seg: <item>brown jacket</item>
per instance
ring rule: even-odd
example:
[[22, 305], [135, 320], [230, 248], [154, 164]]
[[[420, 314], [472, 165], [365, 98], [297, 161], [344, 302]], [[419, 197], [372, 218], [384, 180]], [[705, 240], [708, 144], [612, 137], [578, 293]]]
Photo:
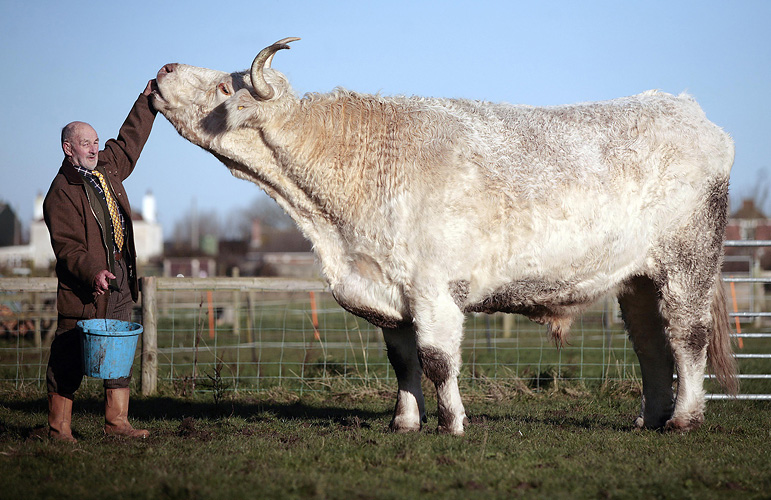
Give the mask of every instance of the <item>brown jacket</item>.
[[[52, 246], [56, 257], [56, 271], [58, 279], [57, 306], [59, 317], [59, 330], [73, 328], [79, 319], [106, 318], [108, 295], [95, 296], [94, 282], [96, 274], [105, 268], [113, 272], [114, 261], [111, 229], [100, 212], [99, 204], [89, 202], [89, 194], [93, 202], [94, 193], [66, 157], [53, 181], [44, 201], [44, 218], [50, 234]], [[150, 133], [156, 113], [148, 96], [140, 95], [121, 128], [118, 137], [107, 141], [103, 150], [99, 152], [97, 168], [105, 174], [113, 190], [116, 200], [125, 214], [126, 238], [124, 247], [129, 275], [129, 283], [133, 300], [138, 299], [138, 285], [136, 271], [136, 260], [130, 204], [122, 182], [131, 174]]]

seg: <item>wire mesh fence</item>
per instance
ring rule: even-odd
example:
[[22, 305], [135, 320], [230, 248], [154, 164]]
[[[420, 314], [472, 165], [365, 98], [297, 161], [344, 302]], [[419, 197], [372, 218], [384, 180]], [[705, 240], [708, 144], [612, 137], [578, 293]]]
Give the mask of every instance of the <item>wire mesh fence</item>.
[[[233, 295], [241, 292], [201, 290], [170, 293], [158, 324], [158, 381], [181, 385], [185, 391], [202, 382], [205, 386], [219, 379], [231, 389], [262, 389], [278, 386], [301, 391], [321, 386], [332, 377], [363, 384], [373, 381], [389, 380], [393, 377], [380, 330], [341, 309], [327, 292], [306, 291], [282, 292], [259, 290], [247, 292], [239, 308], [233, 307]], [[619, 325], [606, 327], [608, 311], [599, 309], [582, 317], [572, 344], [559, 351], [546, 340], [543, 328], [528, 321], [502, 315], [472, 315], [467, 318], [463, 347], [464, 359], [462, 378], [469, 382], [482, 379], [516, 378], [531, 381], [536, 388], [555, 379], [601, 382], [611, 377], [628, 379], [635, 377], [634, 357]]]
[[[207, 390], [219, 395], [228, 391], [264, 391], [277, 387], [296, 392], [323, 390], [333, 381], [362, 386], [396, 384], [380, 330], [339, 307], [321, 282], [254, 278], [155, 278], [154, 293], [143, 293], [144, 308], [135, 308], [133, 320], [145, 324], [144, 344], [135, 358], [134, 377], [147, 384], [146, 373], [153, 372], [153, 385], [182, 395]], [[611, 383], [640, 383], [638, 361], [625, 334], [614, 298], [602, 299], [575, 321], [568, 346], [557, 349], [549, 340], [544, 327], [519, 316], [502, 314], [469, 314], [466, 319], [461, 384], [515, 383], [527, 390], [538, 390], [569, 381], [590, 389]], [[6, 384], [44, 386], [48, 351], [55, 326], [55, 279], [0, 279], [0, 299], [7, 309], [0, 344], [0, 381]], [[738, 350], [744, 397], [767, 398], [771, 390], [770, 365], [771, 341], [763, 319], [748, 308], [760, 305], [757, 285], [737, 278], [727, 283], [729, 307], [741, 332]], [[708, 378], [706, 389], [719, 397], [720, 387]], [[101, 384], [100, 380], [88, 379], [85, 384]], [[154, 309], [149, 314], [148, 296]], [[147, 338], [154, 329], [154, 340]]]

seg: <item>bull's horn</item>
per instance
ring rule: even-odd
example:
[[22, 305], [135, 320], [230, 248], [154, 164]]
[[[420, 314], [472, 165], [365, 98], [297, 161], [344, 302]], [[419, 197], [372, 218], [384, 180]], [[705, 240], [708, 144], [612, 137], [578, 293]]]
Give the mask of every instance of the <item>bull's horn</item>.
[[269, 100], [275, 95], [275, 91], [266, 81], [263, 74], [264, 68], [269, 67], [273, 57], [278, 50], [290, 48], [288, 43], [299, 40], [301, 38], [293, 37], [289, 37], [278, 41], [272, 45], [265, 48], [256, 56], [251, 66], [250, 75], [255, 92], [260, 99], [265, 100]]

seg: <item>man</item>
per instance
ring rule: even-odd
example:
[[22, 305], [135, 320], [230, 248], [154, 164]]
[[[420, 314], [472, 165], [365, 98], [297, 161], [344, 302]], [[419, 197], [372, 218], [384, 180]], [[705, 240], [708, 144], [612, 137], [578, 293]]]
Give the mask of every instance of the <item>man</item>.
[[[61, 140], [65, 158], [44, 200], [44, 217], [56, 258], [58, 325], [52, 345], [47, 370], [49, 417], [49, 436], [54, 439], [76, 443], [71, 430], [72, 401], [83, 377], [80, 331], [76, 323], [82, 319], [105, 318], [129, 321], [134, 303], [139, 297], [133, 229], [129, 202], [122, 181], [130, 175], [149, 136], [156, 113], [150, 100], [156, 81], [151, 79], [136, 101], [120, 130], [117, 139], [108, 139], [103, 150], [99, 152], [99, 139], [95, 130], [87, 123], [73, 122], [64, 127]], [[150, 434], [147, 430], [134, 429], [128, 421], [128, 414], [130, 373], [128, 377], [104, 381], [105, 397], [105, 434], [145, 438]]]

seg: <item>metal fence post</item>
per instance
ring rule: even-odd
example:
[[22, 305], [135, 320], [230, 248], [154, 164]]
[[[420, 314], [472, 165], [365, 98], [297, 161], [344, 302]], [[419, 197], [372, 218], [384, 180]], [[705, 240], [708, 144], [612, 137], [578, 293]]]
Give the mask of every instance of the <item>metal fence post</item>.
[[154, 394], [157, 389], [157, 318], [156, 285], [154, 277], [142, 277], [142, 311], [144, 332], [143, 333], [141, 364], [141, 393], [146, 396]]

